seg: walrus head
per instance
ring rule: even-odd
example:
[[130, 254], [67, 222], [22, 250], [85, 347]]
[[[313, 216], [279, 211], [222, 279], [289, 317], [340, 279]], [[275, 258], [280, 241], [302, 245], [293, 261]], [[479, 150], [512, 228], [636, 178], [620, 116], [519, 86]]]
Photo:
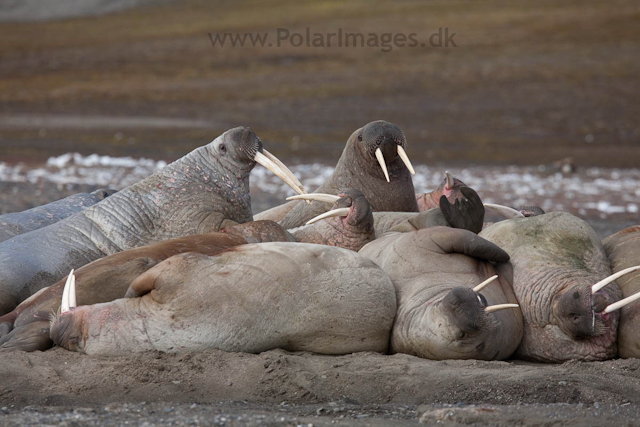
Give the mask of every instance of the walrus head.
[[574, 339], [583, 339], [604, 334], [609, 328], [612, 316], [618, 316], [615, 312], [627, 304], [640, 297], [638, 293], [615, 303], [613, 296], [607, 292], [604, 287], [623, 275], [640, 269], [640, 265], [626, 269], [612, 275], [590, 286], [586, 285], [573, 285], [555, 295], [552, 302], [552, 312], [555, 322], [564, 333]]
[[258, 163], [268, 169], [281, 179], [295, 191], [299, 194], [305, 194], [306, 192], [302, 184], [284, 164], [273, 155], [263, 148], [263, 143], [254, 131], [248, 127], [236, 127], [225, 132], [208, 145], [209, 150], [221, 165], [230, 173], [244, 172], [249, 171]]
[[323, 193], [313, 193], [289, 197], [287, 200], [307, 200], [333, 203], [332, 209], [307, 221], [306, 225], [310, 225], [324, 219], [330, 228], [323, 230], [317, 230], [326, 239], [324, 244], [342, 247], [357, 251], [368, 242], [374, 240], [375, 234], [373, 213], [368, 201], [362, 192], [356, 189], [350, 188], [340, 191], [337, 196]]
[[407, 155], [405, 149], [407, 143], [404, 134], [398, 125], [381, 120], [369, 123], [354, 133], [358, 147], [362, 153], [366, 153], [366, 157], [379, 163], [382, 172], [387, 182], [390, 182], [390, 176], [397, 176], [405, 166], [412, 174], [416, 174]]
[[498, 278], [498, 276], [494, 275], [472, 289], [464, 286], [459, 286], [455, 287], [442, 299], [440, 308], [442, 313], [447, 317], [450, 323], [451, 330], [455, 331], [454, 335], [451, 339], [462, 339], [472, 337], [492, 326], [492, 322], [490, 314], [496, 311], [512, 308], [519, 308], [518, 304], [500, 304], [489, 306], [486, 299], [481, 292], [483, 288]]

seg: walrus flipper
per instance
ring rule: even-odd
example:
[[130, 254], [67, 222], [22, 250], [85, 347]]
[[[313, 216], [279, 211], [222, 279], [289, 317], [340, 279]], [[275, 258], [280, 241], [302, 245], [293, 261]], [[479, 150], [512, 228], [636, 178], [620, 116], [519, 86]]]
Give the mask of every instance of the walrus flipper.
[[484, 205], [476, 192], [472, 188], [464, 186], [460, 190], [464, 198], [457, 198], [453, 204], [449, 202], [446, 196], [441, 196], [439, 205], [446, 220], [454, 228], [458, 228], [468, 230], [477, 234], [482, 230], [485, 211]]
[[478, 236], [478, 235], [467, 230], [444, 227], [436, 227], [431, 229], [431, 240], [445, 253], [461, 253], [476, 258], [494, 262], [505, 262], [509, 260], [509, 255], [499, 247], [493, 243]]

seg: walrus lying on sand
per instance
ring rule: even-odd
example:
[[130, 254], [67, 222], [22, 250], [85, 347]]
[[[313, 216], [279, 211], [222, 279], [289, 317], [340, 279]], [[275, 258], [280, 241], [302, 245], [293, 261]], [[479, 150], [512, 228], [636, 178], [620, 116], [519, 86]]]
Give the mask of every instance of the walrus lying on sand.
[[103, 200], [116, 192], [116, 190], [106, 189], [102, 189], [89, 193], [83, 193], [75, 194], [48, 204], [20, 212], [11, 213], [0, 216], [0, 242], [4, 241], [15, 236], [29, 232], [53, 224]]
[[128, 249], [176, 237], [213, 232], [225, 227], [252, 220], [251, 203], [249, 189], [249, 175], [257, 161], [266, 166], [299, 193], [305, 192], [292, 173], [262, 147], [262, 142], [251, 129], [239, 127], [225, 132], [207, 145], [195, 150], [142, 181], [126, 188], [95, 205], [50, 226], [21, 235], [0, 244], [0, 315], [12, 310], [19, 303], [43, 287], [58, 282], [71, 268], [78, 268], [98, 258]]
[[388, 348], [389, 336], [396, 309], [395, 291], [389, 277], [370, 260], [350, 250], [312, 244], [280, 242], [241, 245], [212, 256], [190, 253], [173, 256], [144, 273], [134, 281], [127, 292], [129, 297], [107, 303], [73, 308], [75, 295], [72, 282], [63, 294], [62, 313], [52, 318], [51, 337], [55, 343], [67, 349], [88, 354], [111, 355], [152, 350], [170, 352], [193, 351], [215, 348], [227, 351], [257, 353], [277, 348], [293, 351], [308, 351], [327, 354], [342, 354], [363, 351], [385, 352]]
[[522, 336], [522, 316], [511, 287], [510, 264], [502, 264], [495, 268], [490, 262], [506, 263], [510, 258], [502, 249], [469, 231], [444, 227], [434, 227], [405, 233], [391, 232], [364, 246], [360, 252], [372, 260], [388, 274], [395, 286], [398, 302], [398, 309], [391, 336], [391, 350], [430, 359], [468, 359], [501, 360], [508, 358], [516, 349]]
[[[278, 225], [270, 221], [258, 221], [234, 226], [221, 232], [190, 236], [168, 240], [120, 252], [89, 263], [73, 273], [77, 289], [77, 305], [88, 305], [112, 301], [124, 297], [127, 290], [133, 281], [142, 274], [165, 259], [181, 253], [192, 252], [207, 255], [215, 255], [232, 246], [257, 242], [290, 241], [291, 236]], [[43, 289], [23, 302], [11, 312], [0, 317], [0, 351], [15, 350], [32, 351], [49, 349], [53, 344], [49, 337], [49, 327], [50, 315], [60, 310], [60, 301], [67, 277], [51, 286]]]
[[[355, 188], [364, 194], [374, 212], [383, 211], [403, 211], [414, 212], [418, 211], [411, 174], [415, 173], [405, 151], [406, 140], [402, 131], [397, 125], [382, 120], [371, 122], [357, 130], [350, 136], [332, 175], [316, 190], [317, 193], [336, 194], [344, 188]], [[255, 215], [255, 219], [268, 219], [278, 222], [287, 230], [303, 225], [309, 220], [325, 211], [327, 207], [322, 203], [305, 203], [295, 200]]]
[[541, 361], [560, 362], [575, 359], [588, 361], [609, 359], [618, 355], [616, 342], [619, 317], [617, 312], [608, 313], [608, 307], [620, 299], [622, 294], [618, 286], [613, 282], [617, 277], [611, 275], [608, 259], [597, 235], [586, 222], [568, 213], [562, 212], [553, 212], [542, 215], [501, 221], [483, 230], [479, 235], [495, 243], [509, 254], [514, 273], [513, 288], [524, 315], [524, 335], [516, 355], [523, 358]]
[[630, 273], [615, 280], [622, 292], [623, 300], [615, 303], [605, 309], [605, 313], [616, 310], [621, 308], [618, 332], [618, 349], [620, 357], [627, 358], [640, 358], [640, 302], [633, 302], [640, 297], [640, 224], [625, 229], [608, 237], [602, 241], [611, 265], [612, 272], [616, 274]]

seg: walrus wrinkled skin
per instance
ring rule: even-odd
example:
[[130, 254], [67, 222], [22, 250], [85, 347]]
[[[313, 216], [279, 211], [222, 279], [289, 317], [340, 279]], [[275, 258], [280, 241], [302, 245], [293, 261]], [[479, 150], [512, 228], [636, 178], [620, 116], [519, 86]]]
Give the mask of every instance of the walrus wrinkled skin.
[[347, 216], [330, 217], [308, 225], [289, 230], [295, 239], [299, 242], [320, 244], [339, 247], [352, 250], [357, 252], [366, 244], [375, 239], [374, 218], [369, 204], [363, 193], [355, 189], [346, 189], [336, 194], [340, 198], [333, 205], [331, 210], [345, 208], [349, 209]]
[[[209, 255], [214, 255], [230, 247], [247, 243], [243, 237], [220, 233], [212, 233], [203, 235], [194, 235], [182, 238], [172, 239], [141, 247], [120, 252], [89, 263], [75, 271], [77, 291], [77, 305], [88, 305], [111, 301], [123, 297], [131, 284], [138, 276], [169, 257], [186, 252], [193, 252]], [[11, 312], [0, 317], [0, 350], [14, 350], [35, 351], [50, 348], [53, 344], [49, 337], [49, 322], [51, 314], [57, 312], [60, 307], [60, 301], [66, 278], [42, 290], [23, 302]]]
[[[418, 211], [411, 174], [407, 167], [398, 154], [397, 146], [406, 147], [407, 143], [402, 130], [397, 125], [384, 121], [374, 121], [355, 131], [349, 138], [333, 173], [315, 192], [335, 195], [343, 189], [352, 188], [359, 190], [364, 194], [374, 212], [383, 211], [403, 211], [414, 212]], [[328, 207], [326, 203], [316, 202], [309, 204], [302, 202], [288, 202], [292, 204], [280, 206], [273, 209], [285, 214], [283, 218], [278, 221], [278, 216], [269, 211], [256, 215], [256, 219], [267, 219], [276, 220], [287, 230], [303, 225], [309, 220], [326, 211]], [[378, 147], [383, 154], [390, 180], [387, 181], [375, 154]], [[289, 206], [294, 205], [289, 211]]]
[[52, 319], [51, 336], [55, 343], [67, 349], [88, 354], [109, 355], [156, 350], [167, 352], [195, 351], [212, 348], [235, 352], [257, 353], [277, 348], [293, 351], [308, 351], [327, 354], [342, 354], [363, 351], [385, 352], [388, 348], [389, 336], [396, 309], [395, 291], [389, 277], [370, 260], [352, 251], [334, 247], [300, 243], [261, 243], [238, 246], [215, 256], [207, 256], [191, 253], [174, 256], [162, 262], [136, 279], [127, 293], [131, 297], [97, 305], [77, 307]]
[[101, 189], [90, 193], [79, 193], [51, 203], [20, 212], [11, 213], [0, 216], [0, 242], [4, 241], [18, 235], [44, 227], [57, 222], [101, 201], [116, 192], [116, 190], [106, 189]]
[[[616, 273], [629, 267], [640, 265], [640, 224], [625, 229], [606, 238], [603, 243], [607, 255], [610, 261], [612, 272]], [[640, 358], [640, 301], [636, 301], [621, 309], [618, 332], [618, 346], [619, 356], [623, 358]], [[635, 271], [615, 280], [622, 292], [622, 296], [626, 298], [640, 291], [640, 271]]]
[[249, 188], [249, 175], [256, 163], [254, 159], [262, 149], [262, 142], [250, 128], [238, 127], [225, 132], [210, 143], [195, 150], [142, 181], [126, 188], [97, 204], [63, 220], [44, 228], [20, 235], [13, 239], [0, 243], [0, 315], [11, 311], [19, 303], [43, 287], [55, 283], [73, 268], [78, 268], [96, 259], [125, 250], [176, 237], [213, 232], [225, 227], [253, 220]]
[[[371, 259], [389, 275], [396, 289], [398, 304], [398, 309], [392, 332], [391, 347], [393, 352], [406, 353], [429, 359], [465, 359], [504, 360], [514, 352], [520, 342], [523, 325], [522, 316], [519, 308], [510, 308], [490, 313], [483, 310], [489, 305], [517, 303], [511, 287], [509, 264], [501, 264], [499, 268], [494, 267], [491, 262], [505, 263], [510, 258], [502, 249], [469, 231], [444, 227], [434, 227], [406, 233], [390, 233], [366, 245], [360, 252]], [[495, 274], [499, 275], [498, 280], [488, 285], [477, 294], [472, 288]]]
[[483, 230], [479, 235], [498, 245], [510, 255], [514, 273], [513, 287], [524, 316], [524, 335], [516, 354], [521, 358], [550, 362], [561, 362], [573, 359], [590, 361], [608, 359], [617, 356], [616, 340], [619, 316], [617, 312], [609, 314], [601, 313], [607, 305], [620, 299], [621, 293], [617, 285], [613, 282], [592, 296], [591, 285], [610, 275], [609, 262], [601, 243], [593, 229], [584, 221], [568, 213], [562, 212], [553, 212], [542, 215], [501, 221]]

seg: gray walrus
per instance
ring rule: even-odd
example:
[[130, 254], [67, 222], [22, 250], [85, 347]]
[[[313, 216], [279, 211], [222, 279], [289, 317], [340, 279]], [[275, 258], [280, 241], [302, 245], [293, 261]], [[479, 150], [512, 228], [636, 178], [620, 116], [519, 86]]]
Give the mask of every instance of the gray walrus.
[[302, 192], [292, 174], [270, 158], [257, 135], [249, 128], [238, 127], [225, 132], [210, 143], [195, 150], [144, 180], [126, 188], [95, 205], [54, 224], [16, 237], [0, 244], [0, 315], [9, 312], [19, 303], [43, 287], [58, 282], [71, 268], [77, 268], [101, 257], [132, 248], [176, 237], [213, 232], [225, 227], [252, 220], [251, 203], [249, 189], [249, 175], [257, 160], [280, 176], [298, 192]]
[[395, 291], [389, 277], [370, 260], [350, 250], [312, 244], [279, 242], [237, 246], [214, 256], [189, 253], [174, 256], [157, 265], [135, 280], [127, 292], [129, 297], [101, 304], [73, 308], [73, 284], [63, 297], [62, 314], [53, 317], [51, 324], [51, 338], [57, 344], [67, 349], [88, 354], [111, 355], [152, 350], [171, 352], [193, 351], [215, 348], [227, 351], [256, 353], [278, 348], [293, 351], [308, 351], [327, 354], [342, 354], [363, 351], [385, 352], [388, 348], [389, 336], [396, 309]]
[[[502, 249], [467, 230], [444, 227], [435, 227], [406, 233], [390, 232], [363, 247], [360, 253], [370, 258], [388, 274], [397, 290], [398, 309], [391, 336], [391, 348], [393, 352], [406, 353], [429, 359], [468, 359], [501, 360], [508, 358], [516, 349], [522, 336], [523, 321], [510, 281], [509, 263], [495, 267], [492, 262], [505, 263], [510, 258]], [[480, 284], [493, 276], [498, 280], [493, 283]]]
[[[317, 193], [336, 194], [342, 189], [353, 188], [363, 192], [373, 211], [418, 211], [411, 175], [414, 171], [405, 151], [406, 140], [402, 131], [397, 125], [384, 121], [374, 121], [355, 131], [349, 138], [333, 173], [316, 191]], [[307, 203], [295, 201], [256, 215], [256, 219], [269, 219], [279, 222], [286, 230], [303, 225], [312, 218], [324, 212], [327, 208], [321, 203]]]
[[558, 362], [574, 359], [590, 361], [607, 359], [617, 356], [616, 342], [619, 314], [615, 312], [609, 314], [602, 311], [610, 304], [620, 299], [621, 293], [617, 285], [609, 282], [611, 273], [607, 257], [600, 241], [593, 229], [584, 221], [568, 213], [562, 212], [553, 212], [542, 215], [501, 221], [483, 230], [479, 235], [501, 246], [510, 256], [514, 272], [513, 288], [524, 315], [524, 335], [516, 354], [520, 357], [539, 361]]
[[622, 292], [624, 299], [606, 308], [605, 312], [621, 309], [618, 332], [618, 346], [619, 356], [625, 358], [640, 358], [640, 302], [634, 302], [640, 295], [640, 224], [625, 229], [608, 237], [603, 240], [603, 245], [610, 262], [613, 274], [629, 273], [615, 280]]
[[21, 234], [41, 228], [59, 221], [68, 217], [78, 212], [103, 200], [116, 192], [116, 190], [106, 189], [100, 189], [90, 193], [81, 193], [72, 195], [60, 200], [20, 212], [11, 213], [5, 214], [0, 216], [0, 242]]

